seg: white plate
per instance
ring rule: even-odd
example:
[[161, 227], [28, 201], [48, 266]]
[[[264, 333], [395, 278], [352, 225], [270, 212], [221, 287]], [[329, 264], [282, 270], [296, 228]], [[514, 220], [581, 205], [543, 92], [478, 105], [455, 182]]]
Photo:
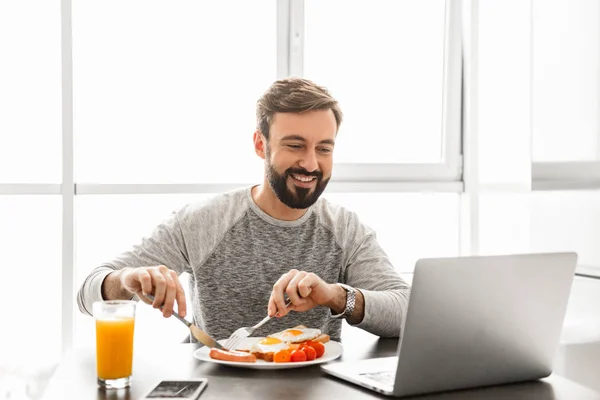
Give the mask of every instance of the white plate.
[[[343, 351], [342, 345], [338, 342], [329, 340], [331, 341], [324, 343], [325, 350], [324, 355], [311, 361], [299, 362], [292, 362], [282, 363], [268, 362], [258, 359], [255, 363], [245, 362], [235, 362], [212, 359], [209, 355], [210, 348], [205, 346], [197, 350], [193, 354], [194, 357], [202, 361], [231, 366], [253, 369], [282, 369], [297, 368], [321, 364], [335, 359], [341, 356]], [[255, 343], [263, 337], [252, 337], [244, 340], [238, 349], [249, 349]], [[219, 340], [219, 344], [223, 344], [226, 340]]]

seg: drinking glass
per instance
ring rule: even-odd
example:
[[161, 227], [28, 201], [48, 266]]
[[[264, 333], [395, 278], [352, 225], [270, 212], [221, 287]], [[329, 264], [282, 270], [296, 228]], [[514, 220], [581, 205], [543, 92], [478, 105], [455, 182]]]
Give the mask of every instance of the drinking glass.
[[93, 314], [96, 325], [96, 351], [97, 379], [99, 387], [103, 389], [116, 389], [128, 387], [131, 381], [133, 356], [133, 345], [136, 302], [127, 300], [94, 301], [93, 308]]

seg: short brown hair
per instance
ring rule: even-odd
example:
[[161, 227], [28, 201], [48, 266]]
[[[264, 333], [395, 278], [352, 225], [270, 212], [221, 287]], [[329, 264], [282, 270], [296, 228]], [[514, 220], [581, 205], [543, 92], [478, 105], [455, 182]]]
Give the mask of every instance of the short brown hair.
[[313, 110], [332, 110], [335, 117], [338, 130], [341, 124], [343, 116], [338, 103], [331, 95], [328, 90], [307, 79], [301, 78], [291, 77], [275, 81], [257, 102], [256, 114], [257, 116], [257, 127], [268, 140], [270, 127], [272, 123], [274, 114], [278, 112], [286, 113], [284, 112], [300, 113]]

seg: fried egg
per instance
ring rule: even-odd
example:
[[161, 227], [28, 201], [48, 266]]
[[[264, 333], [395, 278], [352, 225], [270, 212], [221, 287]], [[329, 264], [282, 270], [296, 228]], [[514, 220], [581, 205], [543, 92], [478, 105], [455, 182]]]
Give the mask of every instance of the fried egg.
[[268, 353], [275, 352], [289, 348], [289, 343], [284, 342], [277, 338], [267, 337], [260, 340], [252, 345], [251, 352], [260, 353]]
[[313, 339], [320, 335], [321, 333], [320, 329], [306, 328], [293, 328], [291, 329], [286, 329], [286, 330], [269, 335], [268, 338], [274, 338], [278, 339], [283, 342], [293, 343], [297, 343]]

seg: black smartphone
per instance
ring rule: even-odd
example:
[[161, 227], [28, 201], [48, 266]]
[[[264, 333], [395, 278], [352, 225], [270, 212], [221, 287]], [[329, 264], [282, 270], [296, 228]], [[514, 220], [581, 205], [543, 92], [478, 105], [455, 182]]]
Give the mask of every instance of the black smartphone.
[[143, 399], [160, 399], [183, 400], [194, 400], [198, 398], [206, 386], [209, 381], [205, 378], [190, 378], [192, 379], [180, 380], [168, 380], [162, 381], [151, 390]]

